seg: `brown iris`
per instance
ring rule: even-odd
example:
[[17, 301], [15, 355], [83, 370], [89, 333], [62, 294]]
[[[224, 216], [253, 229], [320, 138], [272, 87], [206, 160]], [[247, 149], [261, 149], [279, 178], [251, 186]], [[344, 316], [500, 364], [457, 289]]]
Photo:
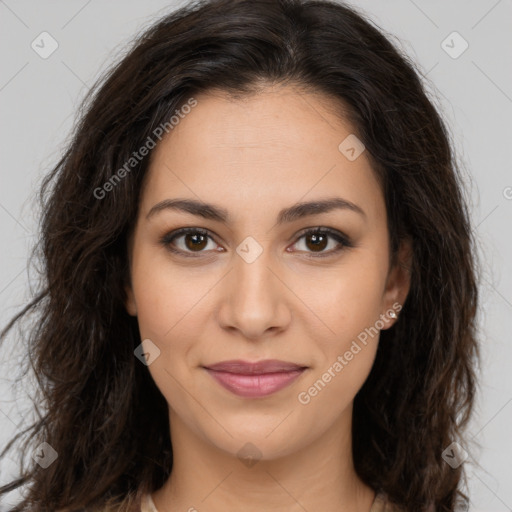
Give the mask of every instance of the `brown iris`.
[[328, 236], [325, 234], [312, 233], [305, 236], [306, 241], [306, 245], [315, 252], [321, 251], [325, 248], [327, 244]]
[[185, 244], [189, 250], [202, 250], [207, 244], [208, 238], [205, 234], [195, 233], [191, 234], [189, 233], [185, 235]]

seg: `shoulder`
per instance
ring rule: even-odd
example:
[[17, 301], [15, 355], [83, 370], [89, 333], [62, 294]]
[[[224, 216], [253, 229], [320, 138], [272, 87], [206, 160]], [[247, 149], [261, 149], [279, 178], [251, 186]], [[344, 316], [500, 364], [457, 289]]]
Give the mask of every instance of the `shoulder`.
[[374, 502], [371, 507], [370, 512], [403, 512], [403, 509], [391, 503], [388, 498], [385, 492], [380, 492], [376, 494]]
[[143, 494], [140, 500], [139, 499], [140, 505], [138, 511], [139, 512], [158, 512], [155, 505], [153, 501], [150, 493], [146, 493], [144, 494]]
[[[89, 508], [89, 507], [80, 510], [80, 512], [153, 512], [153, 510], [147, 506], [148, 495], [132, 495], [129, 499], [119, 506], [107, 505], [100, 507]], [[59, 509], [56, 509], [55, 512], [76, 512], [76, 509], [68, 508], [63, 508]]]

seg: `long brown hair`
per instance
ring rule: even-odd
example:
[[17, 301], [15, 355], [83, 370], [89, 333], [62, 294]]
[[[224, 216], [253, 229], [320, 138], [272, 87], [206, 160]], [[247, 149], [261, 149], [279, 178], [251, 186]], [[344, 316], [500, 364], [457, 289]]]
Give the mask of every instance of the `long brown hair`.
[[415, 512], [434, 507], [437, 512], [454, 511], [458, 500], [467, 496], [459, 489], [465, 470], [448, 464], [442, 454], [454, 441], [467, 448], [463, 432], [472, 412], [476, 388], [476, 368], [480, 357], [476, 337], [477, 286], [474, 245], [460, 171], [446, 126], [428, 97], [416, 66], [392, 44], [374, 24], [346, 5], [327, 0], [215, 0], [194, 2], [162, 18], [137, 39], [128, 54], [90, 90], [68, 148], [43, 183], [40, 194], [43, 210], [40, 239], [33, 256], [43, 263], [43, 279], [34, 299], [3, 329], [2, 340], [24, 316], [36, 319], [26, 331], [28, 358], [40, 387], [34, 402], [45, 409], [31, 427], [17, 434], [3, 451], [1, 457], [24, 435], [23, 454], [29, 454], [46, 441], [59, 455], [46, 469], [34, 462], [21, 468], [20, 477], [0, 489], [0, 495], [26, 484], [23, 501], [11, 511], [86, 510], [99, 509], [128, 510], [144, 492], [156, 490], [166, 481], [172, 468], [167, 403], [133, 350], [141, 343], [137, 321], [125, 311], [125, 285], [128, 279], [127, 240], [136, 220], [141, 184], [148, 167], [149, 155], [137, 161], [107, 193], [99, 193], [150, 136], [195, 94], [215, 88], [237, 95], [249, 94], [266, 84], [290, 83], [328, 96], [334, 104], [346, 105], [346, 114], [371, 157], [386, 198], [392, 252], [404, 236], [413, 241], [410, 293], [395, 327], [382, 332], [375, 363], [365, 384], [355, 397], [353, 416], [353, 447], [355, 468], [361, 479], [375, 490], [385, 492], [393, 503]]

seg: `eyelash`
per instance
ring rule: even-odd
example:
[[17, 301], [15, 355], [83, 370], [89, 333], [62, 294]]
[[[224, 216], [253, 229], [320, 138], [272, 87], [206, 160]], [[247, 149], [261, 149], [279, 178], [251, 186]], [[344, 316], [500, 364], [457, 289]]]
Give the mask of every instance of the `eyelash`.
[[[337, 231], [330, 228], [318, 227], [316, 228], [308, 229], [300, 233], [293, 245], [295, 245], [299, 240], [308, 235], [316, 235], [320, 234], [327, 235], [341, 245], [336, 249], [325, 252], [317, 253], [309, 253], [307, 257], [316, 258], [322, 258], [331, 256], [338, 253], [345, 248], [353, 246], [348, 237]], [[194, 258], [201, 257], [204, 251], [190, 252], [177, 249], [172, 246], [173, 241], [180, 236], [192, 233], [206, 236], [210, 238], [215, 242], [210, 232], [202, 228], [197, 228], [192, 227], [188, 228], [182, 228], [165, 235], [160, 239], [160, 243], [168, 250], [173, 253], [186, 257], [190, 257]]]

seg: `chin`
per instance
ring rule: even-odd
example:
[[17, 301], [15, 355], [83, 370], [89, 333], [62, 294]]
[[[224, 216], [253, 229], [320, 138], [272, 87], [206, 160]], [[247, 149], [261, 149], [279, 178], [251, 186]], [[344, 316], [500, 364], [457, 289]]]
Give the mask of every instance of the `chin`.
[[[289, 420], [283, 421], [287, 414], [283, 414], [280, 418], [271, 417], [270, 419], [251, 422], [247, 420], [240, 422], [224, 422], [223, 425], [232, 437], [222, 429], [218, 429], [214, 432], [207, 432], [203, 431], [202, 435], [213, 445], [220, 450], [226, 452], [242, 461], [247, 458], [256, 460], [273, 460], [287, 456], [299, 450], [314, 440], [315, 436], [310, 430], [306, 431], [304, 425], [300, 426], [295, 423], [285, 425]], [[318, 432], [319, 437], [322, 432]]]

